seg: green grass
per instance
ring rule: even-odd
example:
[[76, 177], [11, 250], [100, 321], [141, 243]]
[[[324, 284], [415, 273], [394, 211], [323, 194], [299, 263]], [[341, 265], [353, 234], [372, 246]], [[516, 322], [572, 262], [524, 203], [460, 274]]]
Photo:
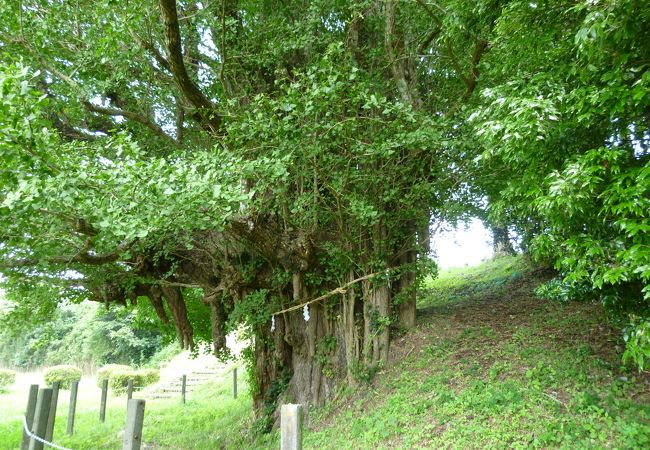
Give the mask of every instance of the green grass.
[[559, 305], [534, 298], [531, 291], [544, 279], [520, 258], [502, 258], [473, 268], [457, 269], [441, 273], [439, 279], [428, 281], [428, 297], [422, 300], [419, 327], [393, 346], [395, 361], [370, 385], [349, 392], [335, 403], [312, 413], [311, 429], [304, 434], [306, 448], [545, 448], [644, 448], [650, 445], [649, 377], [620, 367], [621, 335], [611, 328], [598, 305], [580, 304]]
[[523, 258], [515, 256], [498, 258], [476, 266], [469, 267], [453, 268], [441, 271], [435, 279], [428, 278], [425, 282], [424, 291], [420, 297], [418, 308], [423, 309], [430, 307], [437, 307], [451, 305], [488, 291], [495, 294], [503, 290], [508, 283], [519, 279], [526, 275], [531, 269]]
[[[249, 448], [254, 437], [250, 435], [252, 402], [245, 381], [240, 378], [238, 400], [232, 399], [231, 380], [227, 377], [223, 381], [213, 384], [207, 384], [188, 394], [186, 405], [181, 403], [180, 398], [146, 400], [143, 439], [149, 449], [184, 449]], [[104, 423], [100, 423], [98, 417], [99, 389], [93, 389], [94, 398], [80, 397], [75, 423], [75, 434], [71, 438], [65, 434], [67, 419], [68, 402], [66, 390], [61, 392], [55, 425], [54, 443], [76, 450], [87, 449], [112, 449], [121, 448], [126, 412], [126, 398], [110, 396]], [[21, 438], [22, 423], [20, 416], [26, 398], [19, 397], [15, 391], [0, 396], [0, 403], [12, 405], [13, 412], [0, 415], [0, 449], [17, 449]]]
[[[481, 448], [650, 448], [650, 375], [621, 367], [620, 360], [623, 343], [619, 333], [608, 322], [599, 305], [583, 303], [560, 304], [537, 299], [532, 290], [549, 275], [535, 270], [520, 258], [502, 258], [476, 267], [443, 272], [438, 279], [429, 281], [421, 302], [417, 328], [403, 336], [396, 336], [391, 351], [392, 361], [377, 374], [372, 384], [343, 388], [335, 400], [321, 408], [311, 408], [303, 442], [306, 449]], [[231, 399], [229, 379], [220, 384], [201, 388], [182, 406], [178, 400], [147, 402], [143, 438], [149, 449], [279, 448], [278, 431], [264, 436], [251, 436], [251, 398], [245, 394], [235, 401]], [[96, 405], [86, 404], [78, 416], [75, 438], [64, 437], [66, 402], [61, 403], [57, 421], [56, 442], [74, 449], [120, 448], [119, 433], [124, 424], [124, 398], [112, 398], [105, 425], [98, 422]], [[13, 448], [20, 435], [19, 419], [0, 416], [0, 448]], [[0, 397], [0, 403], [9, 404], [9, 397]]]

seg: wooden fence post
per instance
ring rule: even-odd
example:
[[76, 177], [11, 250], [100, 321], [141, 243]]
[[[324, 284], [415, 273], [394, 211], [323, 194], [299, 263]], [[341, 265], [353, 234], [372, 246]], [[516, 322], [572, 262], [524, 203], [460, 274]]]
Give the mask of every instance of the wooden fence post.
[[[28, 430], [31, 430], [33, 425], [39, 388], [39, 385], [30, 385], [27, 407], [25, 414], [26, 421]], [[23, 450], [28, 450], [30, 441], [30, 437], [24, 429], [23, 431], [23, 436], [20, 449]]]
[[237, 368], [234, 368], [233, 373], [233, 395], [234, 399], [237, 399]]
[[99, 414], [100, 422], [104, 422], [105, 420], [106, 404], [107, 400], [108, 384], [108, 379], [104, 379], [102, 382], [102, 391], [101, 396], [100, 409]]
[[139, 450], [142, 442], [142, 433], [145, 404], [145, 400], [139, 399], [129, 399], [127, 405], [127, 411], [125, 431], [122, 450]]
[[182, 375], [182, 381], [181, 379], [182, 385], [181, 387], [182, 401], [184, 405], [186, 402], [186, 387], [187, 377], [186, 375]]
[[128, 404], [128, 400], [132, 399], [133, 387], [133, 379], [129, 379], [127, 383], [127, 402]]
[[287, 404], [281, 406], [281, 450], [302, 450], [302, 435], [303, 413], [303, 405], [299, 404]]
[[67, 434], [72, 436], [73, 432], [77, 398], [78, 391], [79, 381], [72, 381], [69, 403], [67, 422]]
[[53, 438], [53, 433], [58, 403], [58, 398], [60, 386], [60, 382], [54, 382], [52, 388], [52, 394], [50, 410], [48, 418], [45, 436], [44, 440], [51, 442]]
[[[34, 419], [33, 425], [31, 429], [32, 433], [41, 438], [45, 437], [51, 405], [52, 395], [52, 388], [40, 388], [38, 394]], [[29, 450], [43, 450], [44, 444], [31, 437], [30, 441]]]

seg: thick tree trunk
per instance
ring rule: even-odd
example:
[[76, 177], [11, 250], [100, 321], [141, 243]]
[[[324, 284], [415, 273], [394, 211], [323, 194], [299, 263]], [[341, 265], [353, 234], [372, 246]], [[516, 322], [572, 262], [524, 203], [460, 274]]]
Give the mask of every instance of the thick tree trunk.
[[227, 319], [227, 315], [222, 301], [217, 297], [220, 292], [213, 291], [209, 294], [205, 295], [204, 302], [207, 302], [210, 308], [210, 314], [213, 349], [214, 354], [218, 355], [226, 349], [226, 333], [225, 326]]
[[390, 332], [388, 324], [384, 320], [390, 318], [390, 290], [386, 284], [372, 288], [371, 297], [372, 312], [371, 319], [372, 347], [372, 363], [376, 364], [380, 362], [387, 362], [389, 350], [389, 340]]
[[[401, 275], [398, 283], [396, 283], [400, 302], [398, 308], [398, 315], [399, 323], [402, 327], [411, 328], [415, 326], [416, 322], [416, 303], [417, 299], [416, 288], [416, 278], [413, 269], [406, 269]], [[416, 262], [417, 255], [415, 249], [408, 251], [401, 259], [401, 264], [411, 264]]]
[[[339, 334], [343, 347], [342, 352], [344, 356], [343, 364], [345, 364], [347, 381], [349, 385], [355, 385], [356, 381], [353, 374], [353, 368], [359, 362], [361, 355], [361, 343], [359, 335], [360, 326], [358, 317], [362, 316], [363, 304], [357, 297], [355, 288], [351, 287], [342, 297], [342, 314], [339, 323]], [[348, 278], [349, 282], [355, 279], [354, 271], [350, 271]]]
[[363, 313], [364, 323], [364, 340], [363, 353], [365, 366], [369, 367], [383, 361], [387, 361], [389, 348], [389, 336], [390, 331], [386, 321], [390, 316], [390, 291], [387, 285], [373, 286], [371, 281], [363, 281], [364, 303]]
[[329, 396], [334, 385], [334, 380], [324, 376], [323, 371], [322, 361], [327, 355], [317, 355], [317, 349], [321, 351], [319, 344], [329, 336], [330, 326], [323, 306], [316, 303], [309, 306], [309, 321], [305, 322], [301, 312], [293, 314], [300, 316], [292, 319], [291, 324], [297, 328], [296, 332], [301, 335], [301, 339], [294, 343], [292, 350], [292, 362], [293, 376], [288, 386], [289, 390], [288, 395], [292, 402], [305, 404], [322, 405]]
[[182, 349], [194, 348], [193, 333], [193, 329], [188, 319], [186, 307], [181, 289], [178, 287], [163, 286], [161, 289], [163, 294], [166, 299], [173, 318], [173, 322], [175, 326], [180, 344]]
[[515, 252], [509, 237], [508, 229], [505, 227], [496, 226], [492, 227], [493, 243], [493, 251], [495, 257], [511, 255], [515, 254]]
[[[377, 277], [364, 280], [350, 287], [336, 297], [308, 305], [308, 321], [303, 308], [275, 316], [275, 331], [260, 330], [260, 334], [267, 333], [267, 337], [257, 336], [255, 343], [256, 372], [258, 380], [259, 392], [254, 395], [255, 410], [258, 416], [264, 415], [272, 421], [276, 417], [275, 405], [284, 402], [294, 402], [310, 405], [321, 405], [333, 395], [338, 384], [344, 382], [354, 385], [366, 370], [388, 361], [390, 345], [390, 321], [393, 311], [394, 292], [404, 296], [402, 303], [395, 311], [404, 325], [412, 327], [415, 323], [415, 274], [410, 270], [405, 270], [401, 277], [392, 284]], [[364, 261], [386, 260], [392, 250], [388, 246], [389, 233], [384, 224], [378, 224], [369, 230], [373, 238], [366, 241]], [[296, 265], [289, 284], [290, 299], [284, 299], [283, 305], [302, 305], [317, 296], [305, 282], [305, 276], [301, 269]], [[416, 232], [411, 232], [412, 242], [401, 247], [408, 249], [402, 256], [399, 264], [407, 266], [417, 261]], [[346, 276], [348, 283], [364, 274], [350, 269]], [[364, 273], [371, 273], [373, 269], [369, 263]]]
[[427, 258], [429, 250], [430, 242], [429, 222], [428, 219], [425, 225], [418, 227], [416, 223], [411, 223], [407, 228], [407, 244], [408, 250], [399, 258], [398, 265], [403, 267], [401, 275], [398, 281], [395, 285], [396, 298], [399, 299], [398, 319], [400, 327], [409, 328], [415, 327], [416, 321], [417, 286], [416, 285], [415, 264], [418, 259], [418, 253], [420, 258]]

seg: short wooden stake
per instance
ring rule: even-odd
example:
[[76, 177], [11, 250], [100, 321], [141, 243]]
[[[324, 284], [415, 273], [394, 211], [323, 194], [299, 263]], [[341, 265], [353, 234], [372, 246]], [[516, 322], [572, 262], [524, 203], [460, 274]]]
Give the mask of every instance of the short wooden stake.
[[52, 388], [52, 394], [50, 411], [45, 436], [45, 440], [51, 442], [53, 439], [53, 433], [55, 422], [58, 403], [58, 398], [60, 386], [60, 382], [54, 382]]
[[127, 400], [128, 400], [132, 399], [133, 389], [133, 379], [129, 379], [127, 383]]
[[[39, 389], [39, 385], [31, 385], [30, 387], [26, 411], [25, 416], [28, 430], [31, 430], [33, 425]], [[23, 430], [23, 436], [20, 449], [23, 450], [28, 450], [30, 441], [30, 438], [26, 431]]]
[[233, 395], [234, 399], [237, 399], [237, 368], [234, 368], [233, 373]]
[[[45, 437], [51, 405], [52, 395], [52, 388], [40, 388], [38, 394], [33, 425], [31, 429], [32, 433], [41, 438]], [[44, 444], [31, 437], [29, 448], [29, 450], [43, 450]]]
[[186, 385], [187, 377], [188, 376], [184, 375], [182, 377], [182, 385], [181, 389], [182, 399], [183, 404], [187, 403], [186, 402]]
[[303, 405], [299, 404], [287, 404], [281, 406], [281, 450], [302, 450], [302, 435], [303, 413]]
[[104, 422], [105, 420], [106, 404], [107, 400], [108, 384], [108, 379], [104, 379], [102, 382], [102, 387], [100, 407], [99, 416], [100, 422]]
[[125, 431], [123, 443], [123, 450], [139, 450], [142, 442], [142, 434], [144, 414], [145, 404], [145, 400], [139, 399], [129, 399], [127, 405], [127, 411]]
[[69, 403], [67, 422], [67, 434], [72, 436], [74, 428], [74, 422], [76, 409], [76, 405], [78, 392], [79, 381], [73, 381], [71, 385], [71, 389]]

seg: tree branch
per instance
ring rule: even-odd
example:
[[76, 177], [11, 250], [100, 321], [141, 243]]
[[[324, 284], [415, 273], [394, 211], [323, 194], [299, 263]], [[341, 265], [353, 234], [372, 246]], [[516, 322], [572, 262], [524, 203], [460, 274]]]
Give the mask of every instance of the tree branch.
[[443, 24], [441, 19], [433, 12], [427, 3], [423, 0], [416, 0], [418, 4], [419, 4], [424, 8], [427, 13], [434, 21], [439, 28], [443, 28], [442, 27]]
[[201, 118], [208, 126], [213, 133], [217, 134], [221, 127], [222, 120], [221, 116], [216, 113], [216, 107], [203, 93], [189, 76], [183, 59], [183, 55], [179, 24], [175, 0], [160, 0], [160, 5], [164, 21], [168, 55], [167, 59], [173, 76], [176, 83], [186, 98], [198, 111]]
[[100, 254], [89, 254], [92, 241], [91, 237], [85, 241], [83, 246], [77, 253], [72, 255], [56, 256], [43, 259], [35, 258], [24, 258], [12, 260], [4, 260], [0, 261], [0, 267], [5, 268], [18, 268], [35, 266], [42, 262], [50, 264], [69, 264], [74, 262], [79, 263], [98, 266], [117, 261], [121, 252], [132, 246], [133, 242], [124, 241], [113, 251]]
[[469, 88], [470, 80], [465, 76], [453, 49], [453, 47], [450, 40], [448, 38], [446, 41], [447, 47], [447, 51], [448, 55], [451, 60], [453, 66], [458, 75], [466, 86]]
[[140, 47], [150, 53], [161, 67], [171, 73], [171, 68], [169, 62], [165, 58], [151, 42], [146, 41], [142, 38], [135, 32], [133, 30], [129, 30], [130, 34]]
[[439, 26], [438, 26], [430, 32], [422, 42], [419, 47], [418, 52], [420, 54], [424, 54], [431, 42], [439, 35], [442, 30], [443, 29]]
[[[159, 126], [144, 116], [134, 112], [116, 108], [103, 107], [90, 103], [87, 99], [82, 96], [80, 101], [86, 110], [105, 115], [112, 116], [121, 116], [144, 125], [158, 135], [178, 147], [179, 143], [170, 136]], [[44, 68], [57, 77], [69, 85], [75, 90], [80, 91], [80, 86], [76, 81], [66, 74], [60, 71], [46, 60], [39, 54], [25, 41], [21, 40], [22, 45], [30, 52], [35, 55]]]
[[97, 113], [112, 116], [122, 116], [126, 118], [139, 123], [145, 126], [161, 137], [165, 139], [176, 146], [179, 146], [179, 142], [167, 134], [161, 127], [144, 116], [134, 112], [116, 108], [104, 107], [93, 104], [86, 100], [82, 100], [82, 103], [85, 109]]
[[479, 77], [480, 73], [478, 69], [478, 65], [482, 57], [489, 48], [488, 41], [483, 39], [478, 39], [472, 56], [470, 73], [468, 89], [465, 95], [465, 98], [468, 98], [473, 92], [476, 86], [478, 77]]
[[403, 101], [416, 109], [420, 108], [422, 103], [416, 88], [407, 78], [407, 70], [404, 64], [404, 59], [397, 57], [396, 43], [395, 41], [396, 27], [395, 23], [396, 15], [396, 6], [394, 0], [387, 0], [385, 6], [385, 33], [384, 37], [386, 50], [390, 60], [391, 71], [399, 92]]
[[466, 76], [461, 74], [462, 79], [466, 86], [466, 90], [461, 100], [458, 101], [450, 110], [445, 113], [446, 116], [451, 116], [458, 110], [462, 102], [468, 99], [474, 91], [477, 85], [477, 81], [480, 74], [478, 66], [482, 57], [489, 48], [488, 41], [478, 38], [471, 60], [470, 75]]

